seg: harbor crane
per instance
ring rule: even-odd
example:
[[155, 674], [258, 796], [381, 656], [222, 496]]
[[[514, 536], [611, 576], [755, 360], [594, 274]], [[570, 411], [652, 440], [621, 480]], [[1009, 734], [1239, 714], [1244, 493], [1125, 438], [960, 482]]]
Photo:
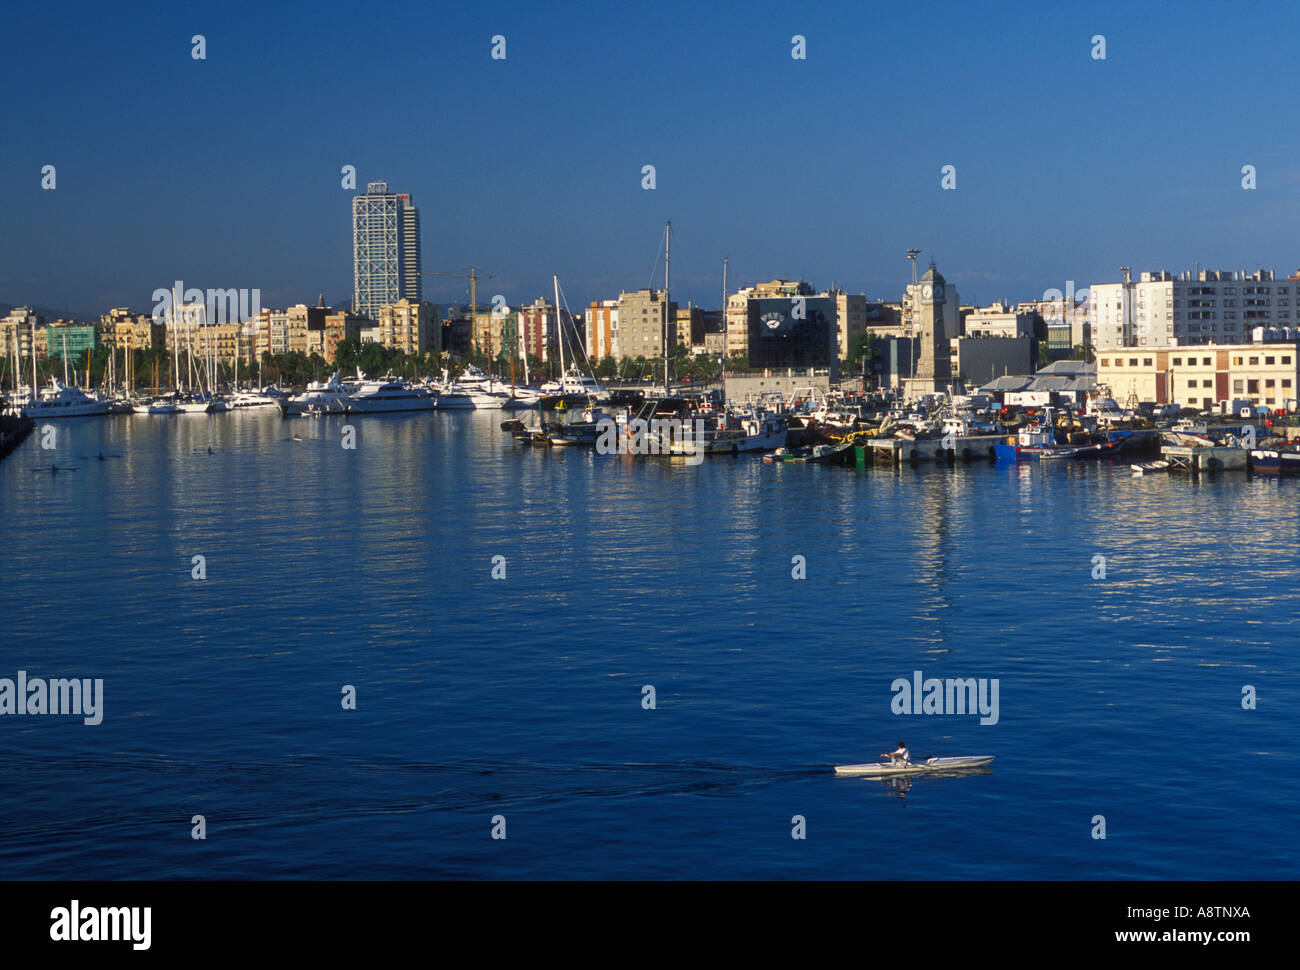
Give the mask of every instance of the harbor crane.
[[477, 328], [477, 283], [479, 279], [491, 279], [496, 278], [494, 274], [478, 274], [475, 267], [471, 267], [469, 274], [438, 272], [424, 272], [420, 275], [465, 279], [469, 279], [471, 283], [471, 331], [474, 353], [478, 353]]

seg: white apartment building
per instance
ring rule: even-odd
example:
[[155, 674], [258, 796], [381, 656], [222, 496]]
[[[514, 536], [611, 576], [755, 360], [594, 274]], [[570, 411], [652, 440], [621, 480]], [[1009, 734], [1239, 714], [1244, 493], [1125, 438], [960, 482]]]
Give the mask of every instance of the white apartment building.
[[1090, 287], [1090, 311], [1093, 327], [1093, 342], [1097, 350], [1128, 348], [1168, 348], [1214, 344], [1241, 344], [1249, 342], [1256, 327], [1285, 328], [1300, 326], [1295, 300], [1300, 293], [1300, 275], [1278, 281], [1271, 270], [1243, 271], [1200, 270], [1183, 272], [1178, 278], [1163, 270], [1143, 273], [1136, 282], [1126, 271], [1124, 282], [1095, 284]]

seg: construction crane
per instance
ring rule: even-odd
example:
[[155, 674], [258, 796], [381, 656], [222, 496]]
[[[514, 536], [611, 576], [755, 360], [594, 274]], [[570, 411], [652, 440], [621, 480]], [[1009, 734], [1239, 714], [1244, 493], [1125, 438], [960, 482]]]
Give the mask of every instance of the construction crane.
[[470, 267], [470, 274], [435, 272], [424, 272], [420, 275], [467, 279], [471, 280], [471, 331], [474, 353], [478, 353], [477, 330], [477, 280], [482, 279], [490, 279], [497, 278], [492, 274], [477, 275], [476, 268]]

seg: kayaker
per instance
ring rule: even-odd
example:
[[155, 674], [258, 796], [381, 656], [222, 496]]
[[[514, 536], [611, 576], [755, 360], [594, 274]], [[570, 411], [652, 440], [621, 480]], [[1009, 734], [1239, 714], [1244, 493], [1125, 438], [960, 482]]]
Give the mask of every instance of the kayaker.
[[899, 741], [897, 750], [891, 753], [882, 753], [882, 757], [887, 757], [894, 763], [899, 763], [905, 765], [910, 764], [909, 752], [903, 741]]

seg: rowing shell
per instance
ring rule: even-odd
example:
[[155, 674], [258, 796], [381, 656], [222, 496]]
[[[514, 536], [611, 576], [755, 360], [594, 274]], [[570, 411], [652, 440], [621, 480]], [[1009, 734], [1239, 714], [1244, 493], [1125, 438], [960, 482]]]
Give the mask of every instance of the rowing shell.
[[980, 767], [989, 764], [995, 756], [928, 757], [924, 762], [901, 765], [889, 763], [879, 763], [835, 766], [835, 774], [842, 776], [891, 776], [917, 774], [926, 774]]

